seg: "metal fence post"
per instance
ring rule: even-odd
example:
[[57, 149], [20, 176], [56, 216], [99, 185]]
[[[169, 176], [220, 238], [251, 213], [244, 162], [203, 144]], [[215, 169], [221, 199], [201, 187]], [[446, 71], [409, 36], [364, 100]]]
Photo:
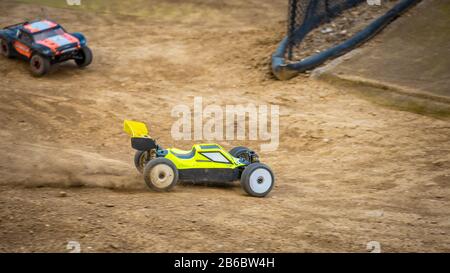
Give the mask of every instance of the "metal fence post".
[[293, 42], [293, 34], [295, 30], [296, 22], [297, 8], [297, 4], [298, 0], [289, 0], [288, 24], [288, 44], [287, 48], [288, 52], [288, 60], [292, 60]]

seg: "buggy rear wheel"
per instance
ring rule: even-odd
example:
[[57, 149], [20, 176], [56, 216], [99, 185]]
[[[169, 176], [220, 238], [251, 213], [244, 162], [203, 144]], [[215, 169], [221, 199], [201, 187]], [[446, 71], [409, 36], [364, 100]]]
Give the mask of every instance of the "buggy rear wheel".
[[147, 186], [152, 189], [156, 191], [167, 191], [174, 187], [178, 180], [178, 171], [173, 163], [169, 160], [165, 158], [155, 158], [148, 162], [144, 169], [144, 179]]
[[136, 151], [134, 158], [134, 163], [137, 170], [141, 173], [143, 173], [144, 168], [147, 163], [151, 160], [151, 156], [150, 151], [138, 151], [140, 150]]
[[12, 57], [12, 53], [10, 44], [4, 39], [1, 39], [0, 42], [0, 51], [2, 55], [8, 58], [10, 58]]
[[48, 73], [50, 70], [51, 65], [49, 60], [46, 58], [40, 55], [36, 54], [35, 56], [34, 54], [30, 60], [30, 69], [34, 76], [42, 76]]

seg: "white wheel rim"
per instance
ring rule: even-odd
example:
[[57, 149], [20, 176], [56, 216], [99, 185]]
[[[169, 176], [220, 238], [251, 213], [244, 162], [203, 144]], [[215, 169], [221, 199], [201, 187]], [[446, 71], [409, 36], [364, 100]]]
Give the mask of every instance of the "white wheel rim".
[[259, 168], [255, 170], [254, 170], [250, 176], [249, 183], [251, 190], [256, 193], [261, 194], [267, 192], [270, 188], [272, 184], [272, 177], [270, 173], [267, 169], [263, 168]]
[[150, 179], [152, 183], [155, 187], [163, 189], [164, 188], [168, 187], [173, 181], [174, 177], [174, 173], [173, 169], [169, 166], [165, 164], [159, 164], [155, 166], [151, 169], [150, 175]]

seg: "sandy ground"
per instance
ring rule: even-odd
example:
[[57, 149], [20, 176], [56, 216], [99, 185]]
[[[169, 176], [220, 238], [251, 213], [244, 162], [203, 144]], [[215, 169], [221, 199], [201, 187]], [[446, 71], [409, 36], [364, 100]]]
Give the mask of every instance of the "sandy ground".
[[[448, 121], [379, 106], [363, 99], [350, 90], [303, 77], [284, 82], [274, 80], [269, 73], [269, 57], [284, 33], [285, 1], [203, 1], [202, 9], [186, 9], [181, 20], [168, 11], [177, 7], [176, 1], [164, 2], [165, 13], [154, 13], [139, 17], [109, 13], [80, 12], [74, 9], [47, 8], [46, 13], [70, 30], [85, 32], [95, 55], [95, 62], [87, 70], [78, 70], [71, 64], [62, 65], [47, 77], [37, 79], [30, 76], [26, 62], [0, 58], [0, 150], [0, 252], [67, 252], [67, 241], [79, 241], [82, 252], [165, 252], [169, 251], [258, 252], [366, 252], [367, 242], [378, 241], [383, 252], [450, 252], [450, 125]], [[128, 138], [122, 131], [122, 119], [130, 118], [149, 122], [151, 133], [164, 145], [188, 149], [192, 142], [171, 140], [170, 128], [175, 119], [170, 114], [171, 107], [180, 103], [192, 105], [194, 96], [202, 96], [204, 101], [221, 105], [247, 103], [280, 105], [280, 147], [276, 152], [260, 153], [261, 159], [273, 168], [277, 183], [271, 194], [263, 199], [247, 197], [238, 184], [226, 186], [180, 184], [171, 193], [156, 193], [146, 189], [132, 162], [133, 153]], [[40, 12], [41, 6], [1, 0], [0, 5], [0, 25], [6, 25]], [[220, 142], [227, 148], [240, 144], [258, 148], [260, 143], [253, 141]], [[261, 3], [257, 13], [251, 5]], [[194, 7], [201, 1], [189, 1]]]

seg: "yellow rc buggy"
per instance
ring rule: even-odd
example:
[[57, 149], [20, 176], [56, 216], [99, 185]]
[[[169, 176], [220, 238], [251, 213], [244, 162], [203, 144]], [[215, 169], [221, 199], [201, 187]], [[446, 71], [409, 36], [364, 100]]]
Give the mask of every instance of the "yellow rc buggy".
[[131, 145], [136, 151], [134, 162], [136, 167], [139, 172], [143, 173], [145, 182], [148, 187], [156, 191], [167, 191], [174, 187], [178, 181], [205, 182], [232, 182], [240, 179], [241, 184], [243, 188], [249, 195], [257, 197], [264, 197], [270, 192], [274, 184], [274, 176], [272, 171], [267, 165], [260, 163], [257, 154], [253, 151], [245, 147], [235, 147], [228, 152], [217, 144], [195, 144], [190, 151], [181, 150], [174, 148], [163, 149], [155, 140], [149, 137], [147, 127], [144, 123], [128, 120], [124, 120], [124, 130], [131, 136]]

